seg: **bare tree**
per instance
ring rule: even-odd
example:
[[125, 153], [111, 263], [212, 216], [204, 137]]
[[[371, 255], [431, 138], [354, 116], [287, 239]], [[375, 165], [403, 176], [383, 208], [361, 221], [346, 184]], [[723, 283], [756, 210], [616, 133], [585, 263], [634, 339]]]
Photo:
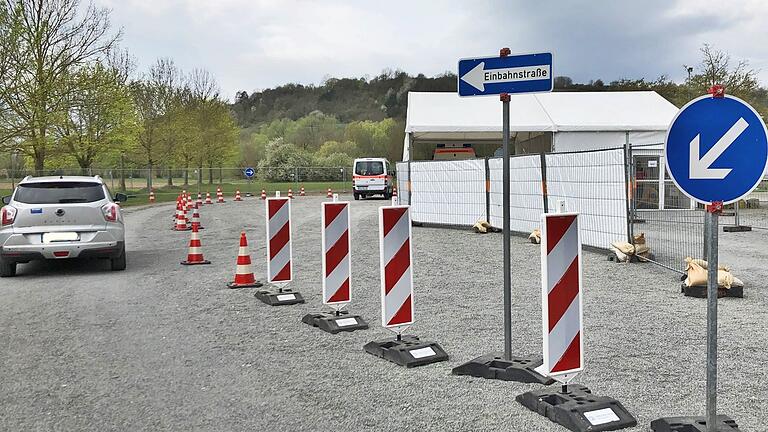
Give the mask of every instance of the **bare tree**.
[[719, 84], [725, 86], [728, 93], [747, 97], [758, 88], [757, 76], [757, 72], [749, 67], [749, 63], [745, 60], [740, 60], [735, 66], [731, 67], [731, 57], [726, 53], [714, 48], [706, 43], [700, 50], [703, 58], [700, 67], [700, 73], [693, 76], [689, 80], [691, 85], [700, 89], [698, 90], [705, 90], [714, 85]]
[[20, 143], [23, 151], [34, 158], [36, 171], [42, 171], [51, 140], [50, 131], [58, 116], [67, 110], [67, 101], [71, 99], [70, 94], [74, 91], [69, 76], [76, 67], [110, 52], [120, 38], [120, 31], [110, 34], [109, 10], [95, 7], [91, 2], [80, 14], [79, 0], [4, 0], [4, 8], [9, 17], [7, 24], [13, 37], [2, 46], [4, 61], [9, 72], [0, 75], [0, 104], [4, 109], [4, 115], [0, 117], [0, 130], [13, 134]]

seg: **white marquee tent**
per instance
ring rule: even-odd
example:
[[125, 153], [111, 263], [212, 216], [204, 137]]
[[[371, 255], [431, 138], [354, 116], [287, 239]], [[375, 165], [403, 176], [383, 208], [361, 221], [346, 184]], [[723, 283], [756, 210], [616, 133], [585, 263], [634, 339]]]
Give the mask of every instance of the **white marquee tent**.
[[[623, 146], [628, 132], [633, 145], [662, 143], [668, 126], [678, 110], [675, 106], [653, 91], [631, 92], [561, 92], [512, 95], [510, 106], [510, 130], [519, 139], [544, 139], [548, 151], [560, 152], [608, 148]], [[500, 142], [502, 133], [502, 104], [497, 97], [483, 97], [461, 98], [454, 93], [422, 92], [409, 92], [403, 156], [403, 160], [410, 160], [412, 148], [420, 144], [491, 142]]]

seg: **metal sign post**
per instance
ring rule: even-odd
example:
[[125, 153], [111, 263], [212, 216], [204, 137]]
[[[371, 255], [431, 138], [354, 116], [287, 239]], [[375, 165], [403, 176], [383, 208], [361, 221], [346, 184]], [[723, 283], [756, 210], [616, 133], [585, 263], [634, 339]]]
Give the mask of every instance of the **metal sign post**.
[[459, 96], [468, 96], [499, 95], [502, 106], [502, 127], [503, 159], [502, 170], [503, 196], [502, 200], [503, 214], [502, 232], [503, 240], [503, 263], [504, 349], [503, 353], [492, 353], [474, 359], [453, 369], [452, 374], [522, 382], [548, 384], [555, 383], [552, 379], [543, 376], [533, 369], [542, 364], [542, 359], [534, 357], [518, 357], [512, 355], [511, 267], [510, 192], [510, 93], [550, 92], [552, 88], [552, 53], [519, 55], [511, 56], [509, 48], [502, 48], [498, 57], [466, 59], [459, 61]]
[[723, 86], [715, 85], [710, 90], [710, 94], [694, 99], [683, 107], [674, 118], [668, 130], [664, 148], [668, 173], [673, 181], [681, 191], [692, 199], [706, 206], [705, 221], [705, 255], [707, 259], [707, 326], [706, 413], [705, 417], [670, 417], [654, 420], [650, 427], [655, 431], [668, 431], [672, 425], [690, 425], [691, 429], [704, 422], [708, 432], [739, 430], [736, 422], [724, 415], [717, 415], [717, 359], [718, 259], [718, 218], [724, 204], [736, 203], [754, 190], [761, 181], [768, 165], [768, 131], [762, 119], [755, 109], [740, 99], [726, 94]]

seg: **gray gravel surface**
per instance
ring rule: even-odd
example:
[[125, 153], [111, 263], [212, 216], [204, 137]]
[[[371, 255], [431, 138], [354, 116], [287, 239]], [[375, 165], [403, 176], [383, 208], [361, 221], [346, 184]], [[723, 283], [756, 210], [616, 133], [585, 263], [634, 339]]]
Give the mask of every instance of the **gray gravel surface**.
[[[455, 229], [414, 228], [416, 324], [408, 332], [440, 343], [451, 357], [449, 361], [408, 370], [362, 352], [364, 343], [390, 335], [379, 324], [377, 209], [384, 201], [353, 202], [353, 310], [371, 323], [371, 330], [331, 335], [301, 323], [304, 313], [321, 310], [319, 204], [322, 198], [308, 197], [293, 201], [295, 288], [307, 298], [307, 304], [272, 308], [255, 299], [250, 289], [228, 290], [224, 284], [233, 277], [240, 229], [247, 230], [256, 273], [265, 274], [263, 202], [253, 199], [203, 207], [201, 241], [210, 266], [182, 267], [189, 234], [170, 231], [172, 208], [167, 205], [127, 210], [129, 270], [113, 273], [100, 261], [36, 263], [20, 266], [17, 279], [0, 279], [0, 430], [218, 430], [313, 431], [324, 430], [492, 431], [561, 431], [565, 430], [514, 402], [515, 395], [539, 386], [451, 376], [451, 368], [482, 354], [502, 349], [501, 234], [480, 235]], [[705, 342], [705, 300], [681, 297], [677, 275], [649, 264], [613, 264], [600, 253], [584, 253], [586, 371], [576, 379], [597, 394], [616, 397], [638, 418], [639, 426], [632, 431], [648, 431], [652, 419], [668, 415], [696, 415], [704, 412]], [[764, 412], [768, 412], [766, 352], [768, 341], [765, 289], [768, 231], [722, 236], [723, 260], [729, 261], [748, 285], [746, 299], [724, 299], [720, 304], [720, 411], [736, 418], [743, 431], [767, 431]], [[541, 352], [539, 259], [537, 247], [513, 237], [514, 351], [521, 355]]]

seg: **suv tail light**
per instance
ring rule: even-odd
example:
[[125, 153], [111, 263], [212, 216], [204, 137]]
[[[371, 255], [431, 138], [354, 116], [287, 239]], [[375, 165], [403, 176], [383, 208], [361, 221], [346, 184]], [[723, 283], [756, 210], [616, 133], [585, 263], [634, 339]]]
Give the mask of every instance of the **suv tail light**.
[[103, 206], [102, 209], [104, 217], [107, 222], [117, 222], [119, 217], [119, 208], [117, 204], [110, 203]]
[[11, 206], [4, 206], [0, 211], [1, 216], [0, 217], [2, 226], [11, 225], [14, 221], [17, 213], [17, 209]]

